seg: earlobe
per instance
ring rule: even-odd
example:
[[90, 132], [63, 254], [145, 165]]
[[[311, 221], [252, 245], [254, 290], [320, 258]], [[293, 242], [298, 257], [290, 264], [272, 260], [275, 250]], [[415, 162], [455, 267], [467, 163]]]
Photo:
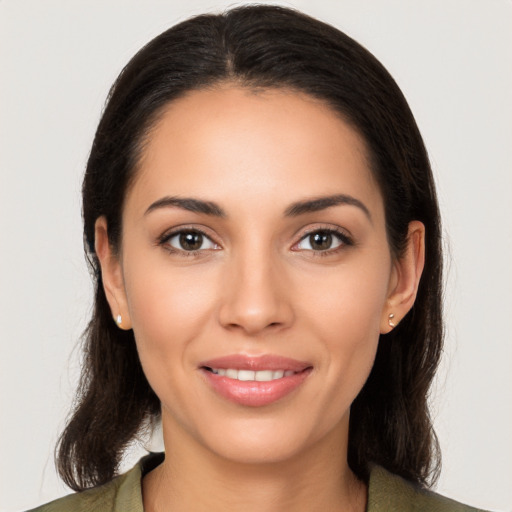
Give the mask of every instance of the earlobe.
[[128, 310], [122, 270], [121, 264], [118, 257], [114, 252], [108, 238], [107, 222], [105, 217], [100, 217], [96, 220], [95, 227], [95, 251], [101, 268], [102, 282], [106, 297], [110, 307], [113, 319], [120, 329], [127, 330], [131, 329], [131, 322]]
[[395, 328], [412, 307], [416, 298], [420, 280], [423, 271], [425, 258], [425, 227], [423, 223], [419, 221], [413, 221], [409, 223], [407, 243], [406, 249], [402, 257], [395, 262], [386, 306], [383, 311], [381, 322], [381, 334], [389, 332]]

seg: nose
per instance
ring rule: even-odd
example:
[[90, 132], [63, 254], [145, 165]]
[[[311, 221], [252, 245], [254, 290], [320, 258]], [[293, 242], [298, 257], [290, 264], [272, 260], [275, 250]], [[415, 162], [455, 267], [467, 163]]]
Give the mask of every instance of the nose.
[[222, 300], [219, 312], [219, 320], [222, 326], [230, 330], [238, 330], [248, 335], [255, 336], [268, 331], [276, 331], [290, 326], [294, 317], [290, 294], [290, 287], [286, 281], [285, 271], [270, 256], [253, 254], [245, 257], [241, 256], [227, 266], [224, 278]]

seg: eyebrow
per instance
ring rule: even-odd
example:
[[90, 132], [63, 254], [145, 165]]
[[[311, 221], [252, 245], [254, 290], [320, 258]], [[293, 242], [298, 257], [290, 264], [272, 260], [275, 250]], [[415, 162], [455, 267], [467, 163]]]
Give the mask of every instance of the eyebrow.
[[287, 208], [285, 212], [285, 216], [294, 217], [308, 213], [317, 212], [334, 206], [343, 205], [347, 205], [354, 206], [362, 210], [372, 223], [372, 218], [369, 209], [359, 200], [350, 195], [340, 194], [319, 197], [294, 203]]
[[152, 203], [146, 210], [144, 216], [155, 210], [162, 208], [167, 208], [171, 207], [178, 208], [197, 213], [200, 213], [217, 217], [227, 217], [224, 211], [220, 206], [213, 202], [190, 198], [182, 198], [174, 196], [166, 196]]
[[[372, 223], [371, 214], [366, 206], [359, 200], [350, 195], [340, 194], [336, 195], [319, 197], [307, 200], [295, 202], [285, 210], [285, 216], [290, 217], [294, 217], [309, 213], [317, 212], [334, 206], [345, 205], [355, 206], [362, 210]], [[191, 198], [182, 198], [174, 196], [166, 196], [152, 203], [146, 210], [144, 216], [155, 210], [163, 208], [180, 208], [189, 211], [223, 218], [227, 216], [225, 212], [219, 205], [214, 202]]]

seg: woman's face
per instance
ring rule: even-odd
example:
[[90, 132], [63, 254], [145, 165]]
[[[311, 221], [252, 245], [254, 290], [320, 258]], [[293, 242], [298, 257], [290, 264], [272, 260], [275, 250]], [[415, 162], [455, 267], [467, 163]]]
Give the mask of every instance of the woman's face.
[[323, 104], [307, 96], [281, 90], [254, 91], [228, 86], [193, 92], [169, 105], [150, 135], [136, 178], [127, 195], [123, 213], [122, 247], [119, 258], [106, 265], [103, 220], [97, 224], [98, 247], [108, 296], [114, 316], [122, 313], [122, 328], [133, 328], [142, 365], [152, 388], [161, 400], [164, 435], [233, 460], [249, 462], [284, 460], [315, 446], [346, 443], [350, 405], [362, 387], [372, 368], [380, 333], [388, 331], [388, 314], [400, 312], [394, 309], [402, 273], [391, 257], [386, 235], [382, 196], [367, 163], [365, 145], [356, 132]]

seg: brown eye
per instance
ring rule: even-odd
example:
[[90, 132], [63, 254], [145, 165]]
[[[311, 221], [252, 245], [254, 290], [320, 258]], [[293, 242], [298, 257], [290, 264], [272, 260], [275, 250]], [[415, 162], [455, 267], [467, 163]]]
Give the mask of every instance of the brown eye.
[[162, 242], [168, 245], [174, 250], [186, 252], [192, 252], [202, 250], [215, 249], [219, 248], [214, 242], [205, 235], [199, 231], [188, 231], [175, 232], [165, 240]]
[[296, 246], [296, 250], [302, 250], [319, 252], [323, 252], [335, 249], [343, 245], [351, 245], [350, 239], [345, 235], [333, 230], [317, 230], [319, 231], [312, 232], [305, 236]]
[[313, 250], [319, 250], [317, 251], [327, 250], [331, 248], [333, 239], [332, 234], [328, 232], [319, 232], [309, 235], [309, 241], [310, 245]]
[[187, 232], [179, 234], [179, 243], [182, 249], [188, 251], [192, 251], [200, 249], [203, 243], [203, 234], [196, 232]]

